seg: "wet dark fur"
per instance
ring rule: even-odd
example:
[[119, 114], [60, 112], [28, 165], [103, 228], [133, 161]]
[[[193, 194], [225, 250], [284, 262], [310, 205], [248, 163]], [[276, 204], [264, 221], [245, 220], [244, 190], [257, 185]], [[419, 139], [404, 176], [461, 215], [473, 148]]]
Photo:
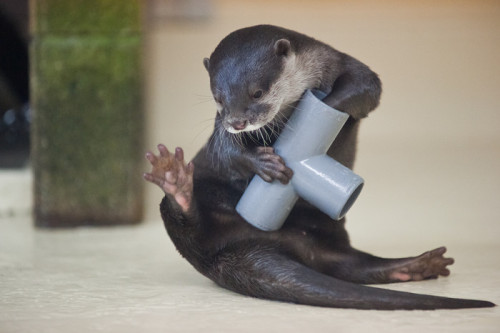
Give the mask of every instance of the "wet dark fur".
[[[194, 158], [194, 196], [189, 212], [184, 214], [170, 194], [161, 202], [161, 212], [167, 231], [178, 250], [198, 271], [222, 287], [250, 296], [320, 306], [372, 309], [425, 309], [493, 306], [488, 302], [445, 298], [397, 292], [358, 285], [364, 284], [396, 282], [393, 273], [399, 270], [412, 272], [414, 265], [433, 265], [433, 254], [425, 254], [424, 258], [382, 259], [352, 248], [344, 225], [346, 220], [334, 221], [304, 201], [299, 201], [280, 231], [262, 232], [244, 221], [235, 211], [235, 207], [260, 162], [255, 147], [272, 144], [283, 121], [265, 136], [254, 133], [240, 133], [238, 141], [225, 130], [220, 129], [223, 113], [217, 115], [214, 132], [209, 141]], [[218, 80], [230, 81], [242, 90], [247, 89], [247, 84], [258, 82], [266, 89], [280, 76], [280, 64], [272, 50], [273, 42], [282, 38], [289, 40], [293, 52], [307, 52], [315, 48], [328, 49], [329, 59], [319, 59], [324, 65], [323, 77], [317, 87], [330, 93], [324, 102], [335, 108], [352, 115], [328, 152], [330, 156], [352, 169], [354, 162], [357, 132], [360, 120], [378, 105], [381, 92], [381, 85], [377, 75], [359, 61], [302, 34], [271, 26], [257, 26], [236, 31], [225, 38], [211, 56], [207, 64], [214, 94], [223, 93], [241, 107], [247, 97], [238, 95], [234, 86], [227, 91], [218, 91]], [[234, 70], [220, 69], [226, 57], [237, 57], [243, 66], [257, 65], [247, 77], [228, 77]], [[438, 276], [440, 267], [435, 272], [422, 278], [434, 278]]]

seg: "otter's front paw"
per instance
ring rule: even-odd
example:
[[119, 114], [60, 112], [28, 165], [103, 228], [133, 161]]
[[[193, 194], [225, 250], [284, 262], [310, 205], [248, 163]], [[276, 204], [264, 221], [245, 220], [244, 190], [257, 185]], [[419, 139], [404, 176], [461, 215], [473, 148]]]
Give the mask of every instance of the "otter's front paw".
[[255, 173], [259, 175], [263, 180], [267, 182], [271, 182], [276, 179], [280, 181], [281, 183], [286, 184], [288, 183], [293, 175], [293, 171], [288, 167], [286, 166], [284, 161], [280, 156], [275, 153], [273, 147], [257, 147], [255, 153], [255, 158], [254, 163], [255, 169]]
[[192, 162], [185, 164], [184, 159], [184, 154], [182, 148], [176, 148], [175, 154], [171, 154], [164, 145], [160, 144], [158, 148], [160, 154], [158, 157], [149, 151], [146, 155], [146, 159], [152, 164], [152, 172], [144, 174], [144, 179], [157, 185], [168, 195], [172, 195], [179, 206], [180, 206], [184, 213], [188, 212], [191, 206], [191, 202], [193, 194], [193, 176], [194, 166]]

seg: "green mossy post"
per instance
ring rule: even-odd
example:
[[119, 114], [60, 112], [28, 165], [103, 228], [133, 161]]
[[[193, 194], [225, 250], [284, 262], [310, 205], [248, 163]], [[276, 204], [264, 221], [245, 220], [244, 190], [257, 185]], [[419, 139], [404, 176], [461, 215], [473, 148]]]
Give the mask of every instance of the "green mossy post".
[[34, 172], [34, 203], [35, 225], [42, 227], [58, 227], [88, 225], [112, 225], [136, 223], [141, 220], [143, 208], [143, 181], [141, 175], [144, 122], [142, 88], [141, 38], [142, 0], [31, 0], [31, 26], [33, 37], [31, 45], [31, 90], [33, 115], [32, 130], [32, 164]]

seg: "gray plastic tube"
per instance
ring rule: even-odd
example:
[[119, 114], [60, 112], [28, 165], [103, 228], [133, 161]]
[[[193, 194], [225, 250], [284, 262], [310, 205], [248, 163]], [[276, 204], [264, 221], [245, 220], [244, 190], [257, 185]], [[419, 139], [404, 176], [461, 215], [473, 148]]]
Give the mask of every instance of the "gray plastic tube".
[[280, 229], [299, 197], [301, 197], [335, 220], [341, 219], [348, 211], [358, 196], [363, 186], [363, 179], [344, 166], [325, 154], [349, 117], [346, 113], [335, 110], [321, 101], [324, 94], [307, 90], [302, 98], [274, 146], [275, 152], [283, 158], [285, 163], [295, 172], [289, 184], [284, 185], [276, 180], [269, 184], [256, 175], [252, 180], [236, 207], [237, 212], [248, 222], [261, 230], [270, 231]]

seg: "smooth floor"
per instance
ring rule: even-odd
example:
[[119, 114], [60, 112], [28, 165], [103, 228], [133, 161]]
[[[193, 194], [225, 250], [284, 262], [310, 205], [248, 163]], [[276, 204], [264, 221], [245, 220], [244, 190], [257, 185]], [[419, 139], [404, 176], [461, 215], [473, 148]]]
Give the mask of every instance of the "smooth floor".
[[[332, 309], [260, 300], [242, 296], [222, 289], [198, 273], [178, 254], [167, 236], [159, 219], [149, 221], [137, 226], [106, 228], [84, 228], [51, 231], [34, 229], [28, 212], [18, 210], [17, 216], [2, 216], [0, 220], [0, 332], [46, 333], [62, 332], [284, 332], [497, 332], [500, 325], [500, 308], [464, 310], [409, 311], [379, 311]], [[449, 230], [450, 237], [433, 235], [434, 230], [413, 225], [414, 221], [403, 221], [396, 225], [379, 220], [370, 220], [378, 226], [365, 229], [355, 226], [352, 234], [354, 244], [360, 248], [385, 256], [410, 256], [441, 245], [448, 245], [448, 254], [456, 259], [450, 277], [426, 281], [386, 285], [385, 288], [455, 297], [484, 299], [500, 304], [500, 267], [498, 242], [483, 242], [472, 237], [476, 234], [472, 226], [468, 237], [456, 237], [453, 230]], [[29, 171], [23, 171], [15, 175], [19, 182], [11, 192], [29, 193]], [[360, 223], [370, 215], [364, 212], [351, 219], [354, 225]], [[492, 216], [484, 213], [477, 216], [478, 221]], [[365, 210], [375, 209], [363, 203]], [[390, 202], [405, 204], [403, 199]], [[442, 185], [454, 187], [451, 182]]]

